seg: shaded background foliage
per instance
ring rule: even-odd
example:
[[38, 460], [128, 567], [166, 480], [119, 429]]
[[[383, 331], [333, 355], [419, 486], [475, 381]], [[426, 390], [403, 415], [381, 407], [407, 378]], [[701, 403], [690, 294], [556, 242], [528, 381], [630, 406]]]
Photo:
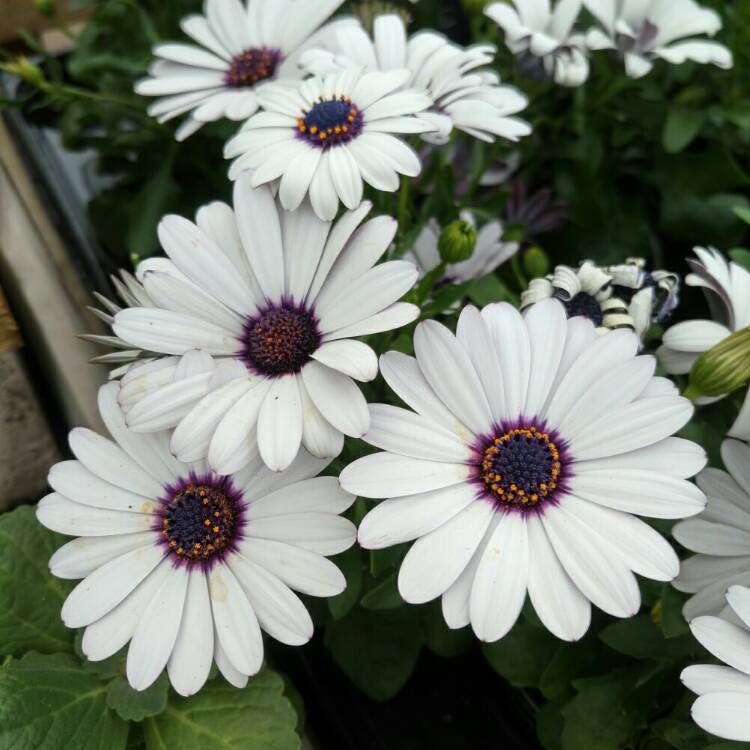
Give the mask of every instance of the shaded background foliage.
[[[531, 61], [512, 58], [489, 21], [451, 1], [403, 1], [415, 27], [436, 27], [460, 42], [497, 41], [500, 75], [527, 93], [534, 134], [517, 146], [457, 141], [429, 156], [422, 176], [396, 195], [371, 193], [377, 211], [399, 216], [396, 253], [405, 251], [429, 216], [447, 222], [468, 206], [483, 218], [506, 217], [509, 232], [524, 240], [524, 253], [495, 274], [475, 282], [432, 290], [429, 276], [410, 296], [428, 316], [455, 323], [451, 304], [464, 299], [480, 304], [503, 299], [515, 302], [528, 280], [556, 263], [576, 264], [585, 257], [607, 265], [634, 255], [648, 259], [652, 267], [686, 272], [684, 258], [695, 244], [713, 244], [750, 268], [750, 251], [745, 250], [750, 212], [750, 0], [704, 2], [723, 14], [721, 39], [735, 54], [735, 69], [726, 72], [708, 66], [659, 64], [645, 80], [629, 80], [616, 60], [604, 53], [595, 56], [588, 84], [568, 90], [547, 81]], [[529, 606], [507, 639], [479, 647], [468, 629], [450, 632], [441, 619], [439, 603], [406, 607], [397, 593], [396, 572], [407, 546], [380, 551], [349, 550], [336, 559], [350, 584], [345, 592], [327, 602], [307, 600], [334, 661], [358, 688], [378, 702], [390, 699], [405, 686], [425, 649], [446, 660], [446, 669], [478, 650], [500, 676], [526, 692], [535, 707], [538, 738], [546, 750], [736, 750], [750, 746], [713, 740], [689, 722], [690, 695], [680, 686], [679, 673], [686, 664], [708, 657], [690, 635], [681, 615], [684, 597], [669, 586], [641, 580], [644, 605], [639, 617], [617, 622], [599, 613], [580, 644], [561, 643], [545, 630]], [[148, 69], [152, 43], [180, 37], [178, 19], [201, 8], [198, 0], [101, 0], [67, 61], [47, 60], [48, 77], [76, 90], [41, 95], [26, 87], [21, 93], [28, 116], [57, 122], [67, 149], [93, 149], [111, 185], [96, 195], [89, 208], [108, 270], [159, 252], [155, 229], [162, 214], [174, 212], [191, 217], [202, 203], [231, 196], [221, 147], [237, 125], [213, 123], [181, 145], [173, 141], [173, 126], [157, 124], [145, 115], [146, 101], [132, 94], [133, 82]], [[196, 711], [216, 712], [222, 722], [235, 711], [277, 711], [278, 720], [266, 736], [241, 728], [225, 747], [295, 747], [291, 706], [297, 697], [274, 674], [263, 675], [235, 696], [218, 680], [193, 702], [179, 701], [160, 683], [142, 697], [122, 685], [119, 661], [98, 671], [82, 664], [73, 643], [56, 619], [64, 588], [43, 572], [55, 541], [23, 510], [0, 519], [0, 537], [25, 539], [34, 550], [33, 574], [13, 569], [12, 544], [0, 544], [0, 635], [0, 657], [16, 657], [0, 670], [0, 698], [29, 689], [28, 674], [35, 674], [41, 695], [64, 682], [74, 694], [78, 684], [109, 726], [92, 725], [89, 732], [104, 739], [80, 747], [163, 747], [207, 740], [180, 733], [189, 722], [169, 719]], [[736, 398], [700, 411], [684, 435], [704, 444], [715, 466], [722, 466], [717, 450], [737, 410]], [[530, 195], [544, 189], [566, 208], [552, 212], [554, 231], [539, 233], [518, 209], [519, 185]], [[412, 328], [371, 337], [374, 349], [410, 351]], [[0, 748], [59, 747], [35, 743], [33, 732], [0, 729]], [[519, 166], [507, 181], [491, 189], [480, 185], [486, 171], [514, 160]], [[687, 289], [678, 317], [700, 317], [707, 313], [699, 293]], [[330, 467], [330, 474], [372, 449], [348, 439], [344, 454]], [[394, 400], [381, 379], [365, 389], [369, 401]], [[364, 516], [367, 506], [359, 499], [352, 512], [355, 523]], [[34, 694], [22, 710], [34, 713]], [[23, 590], [39, 592], [31, 605]], [[661, 332], [653, 330], [648, 338], [653, 347]], [[67, 711], [71, 727], [82, 717]], [[653, 522], [668, 535], [669, 523]]]

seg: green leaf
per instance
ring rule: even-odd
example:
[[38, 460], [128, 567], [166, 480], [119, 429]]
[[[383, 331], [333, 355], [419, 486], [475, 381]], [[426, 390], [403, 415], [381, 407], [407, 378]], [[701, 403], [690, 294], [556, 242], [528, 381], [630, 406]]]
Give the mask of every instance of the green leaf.
[[63, 625], [60, 615], [61, 605], [74, 584], [53, 577], [48, 568], [49, 558], [66, 539], [47, 530], [36, 519], [33, 507], [25, 506], [0, 516], [0, 656], [19, 656], [30, 650], [48, 653], [72, 651], [75, 633]]
[[144, 691], [137, 691], [132, 688], [124, 677], [119, 677], [110, 682], [107, 688], [107, 706], [114, 711], [123, 719], [127, 721], [141, 721], [145, 718], [161, 713], [166, 708], [169, 683], [166, 673], [164, 671], [153, 685]]
[[125, 750], [129, 726], [105, 706], [107, 686], [94, 675], [83, 670], [74, 657], [62, 654], [48, 655], [29, 653], [20, 660], [12, 660], [0, 669], [0, 750], [60, 750], [64, 748], [79, 750]]
[[561, 705], [553, 702], [549, 702], [542, 707], [536, 714], [536, 729], [538, 738], [545, 750], [562, 750], [562, 733], [564, 725], [564, 720], [561, 713]]
[[377, 584], [362, 597], [361, 604], [365, 609], [379, 610], [393, 609], [402, 605], [403, 601], [399, 593], [397, 585], [397, 576], [394, 574], [389, 576]]
[[611, 648], [623, 654], [638, 659], [674, 659], [696, 657], [700, 654], [700, 649], [693, 637], [688, 633], [667, 639], [650, 615], [643, 615], [611, 624], [600, 633], [601, 640]]
[[748, 270], [750, 270], [750, 250], [742, 248], [737, 248], [729, 251], [730, 256], [734, 261]]
[[444, 658], [453, 658], [465, 652], [472, 645], [474, 638], [470, 628], [466, 627], [456, 630], [450, 629], [446, 624], [442, 612], [440, 601], [439, 599], [419, 608], [420, 622], [426, 645], [432, 652]]
[[126, 240], [126, 247], [129, 252], [143, 258], [151, 256], [158, 250], [157, 225], [175, 199], [179, 190], [172, 173], [174, 161], [175, 152], [172, 148], [149, 179], [140, 188], [138, 198], [133, 202]]
[[702, 130], [707, 120], [707, 112], [703, 109], [697, 110], [678, 107], [669, 111], [665, 121], [662, 136], [662, 142], [666, 152], [672, 154], [679, 153], [689, 146]]
[[334, 619], [340, 619], [346, 616], [354, 607], [358, 601], [362, 586], [363, 562], [360, 548], [355, 546], [332, 559], [345, 575], [347, 583], [346, 589], [341, 593], [327, 600], [329, 610]]
[[326, 629], [325, 641], [332, 654], [334, 660], [358, 688], [375, 700], [387, 700], [396, 695], [410, 677], [416, 664], [423, 642], [415, 608], [403, 607], [395, 610], [368, 611], [356, 607], [345, 619], [332, 622]]
[[738, 206], [733, 208], [733, 213], [745, 223], [750, 224], [750, 208], [743, 206]]
[[750, 743], [746, 742], [723, 742], [716, 744], [712, 744], [706, 747], [705, 746], [705, 750], [750, 750]]
[[650, 730], [668, 742], [670, 746], [678, 750], [704, 750], [706, 741], [706, 734], [697, 727], [693, 722], [673, 719], [665, 719], [654, 723]]
[[630, 740], [647, 726], [660, 684], [659, 679], [648, 679], [644, 682], [640, 666], [629, 669], [615, 670], [604, 676], [574, 682], [578, 694], [562, 711], [565, 721], [562, 739], [562, 750], [622, 750]]
[[675, 589], [669, 582], [664, 585], [661, 601], [661, 629], [666, 638], [671, 639], [689, 633], [689, 627], [682, 613], [682, 610], [687, 597], [683, 594]]
[[489, 274], [471, 283], [467, 291], [467, 295], [477, 306], [482, 307], [493, 302], [504, 301], [509, 301], [515, 304], [518, 300], [517, 296], [494, 274]]
[[512, 684], [521, 687], [536, 687], [545, 669], [557, 650], [560, 642], [545, 629], [534, 626], [520, 620], [506, 637], [495, 643], [482, 645], [482, 650], [487, 660], [495, 670]]
[[171, 694], [164, 713], [145, 719], [144, 726], [146, 750], [171, 750], [179, 748], [194, 750], [299, 750], [300, 740], [296, 732], [297, 715], [291, 703], [284, 695], [284, 681], [278, 674], [266, 669], [250, 679], [247, 688], [240, 690], [218, 680], [210, 682], [197, 694], [187, 699]]

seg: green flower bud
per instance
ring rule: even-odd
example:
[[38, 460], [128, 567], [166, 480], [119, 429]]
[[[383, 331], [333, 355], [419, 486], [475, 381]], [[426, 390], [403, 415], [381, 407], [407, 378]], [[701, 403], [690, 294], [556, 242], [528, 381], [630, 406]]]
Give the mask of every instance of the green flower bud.
[[48, 17], [53, 17], [56, 13], [56, 5], [55, 0], [34, 0], [34, 5], [36, 9], [39, 13]]
[[684, 395], [692, 399], [699, 396], [716, 397], [733, 392], [746, 384], [750, 378], [750, 326], [732, 334], [701, 355], [691, 370], [689, 385]]
[[457, 220], [445, 227], [442, 231], [439, 238], [438, 247], [441, 259], [447, 264], [459, 263], [469, 259], [472, 255], [475, 249], [477, 233], [475, 227], [467, 221]]
[[544, 277], [549, 273], [551, 265], [549, 259], [544, 250], [537, 246], [532, 246], [526, 250], [523, 256], [523, 263], [525, 272], [531, 279]]
[[9, 62], [0, 64], [0, 69], [18, 77], [41, 89], [45, 83], [44, 75], [41, 69], [25, 57], [21, 56]]

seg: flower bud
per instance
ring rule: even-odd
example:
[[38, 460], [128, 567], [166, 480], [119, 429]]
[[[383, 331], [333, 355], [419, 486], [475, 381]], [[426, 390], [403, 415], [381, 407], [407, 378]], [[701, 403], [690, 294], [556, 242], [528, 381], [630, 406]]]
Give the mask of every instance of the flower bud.
[[541, 278], [547, 275], [550, 269], [550, 262], [544, 250], [537, 246], [532, 246], [525, 251], [523, 258], [523, 263], [525, 272], [530, 279]]
[[457, 220], [445, 227], [442, 231], [439, 238], [438, 247], [441, 259], [447, 264], [453, 264], [468, 260], [472, 255], [475, 249], [477, 233], [475, 227], [467, 221]]
[[6, 72], [16, 76], [38, 88], [42, 88], [45, 82], [44, 74], [40, 68], [22, 55], [9, 62], [0, 64], [0, 69]]
[[694, 399], [699, 396], [718, 397], [732, 392], [745, 385], [750, 378], [750, 326], [732, 334], [701, 355], [691, 370], [689, 386], [684, 395]]
[[51, 17], [55, 16], [56, 12], [56, 4], [55, 0], [34, 0], [34, 5], [37, 11], [44, 16]]

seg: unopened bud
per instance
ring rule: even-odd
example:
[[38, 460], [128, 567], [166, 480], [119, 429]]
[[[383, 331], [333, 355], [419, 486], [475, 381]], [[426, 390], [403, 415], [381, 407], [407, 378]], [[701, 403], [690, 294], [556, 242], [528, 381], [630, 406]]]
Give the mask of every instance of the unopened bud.
[[550, 269], [550, 261], [544, 250], [537, 246], [532, 246], [526, 250], [523, 256], [523, 261], [524, 269], [528, 277], [532, 279], [537, 278], [541, 278], [547, 275]]
[[40, 68], [25, 57], [21, 56], [9, 62], [0, 64], [0, 69], [6, 72], [16, 76], [29, 83], [39, 88], [43, 87], [45, 80], [43, 72]]
[[442, 231], [439, 238], [438, 247], [441, 259], [447, 264], [454, 264], [468, 260], [472, 255], [475, 249], [477, 233], [475, 227], [469, 222], [462, 220], [457, 220], [445, 227]]
[[48, 17], [53, 17], [56, 13], [56, 5], [55, 0], [34, 0], [34, 5], [36, 9], [39, 13]]
[[699, 396], [718, 397], [732, 392], [744, 386], [750, 378], [750, 326], [732, 334], [701, 355], [691, 370], [689, 386], [684, 394], [693, 400]]

